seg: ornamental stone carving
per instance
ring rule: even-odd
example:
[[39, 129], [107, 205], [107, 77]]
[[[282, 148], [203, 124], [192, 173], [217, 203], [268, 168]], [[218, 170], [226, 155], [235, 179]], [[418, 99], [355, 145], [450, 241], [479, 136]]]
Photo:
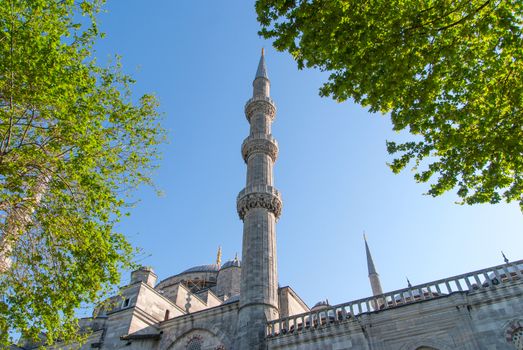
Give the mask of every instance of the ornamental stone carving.
[[246, 138], [242, 145], [242, 154], [243, 158], [246, 163], [250, 155], [254, 153], [263, 153], [269, 155], [272, 159], [274, 163], [277, 159], [278, 151], [278, 147], [276, 143], [272, 139], [267, 137], [261, 138], [254, 137], [250, 137]]
[[263, 114], [267, 116], [272, 120], [274, 120], [276, 112], [276, 108], [271, 99], [267, 97], [257, 97], [250, 99], [247, 103], [245, 107], [245, 113], [249, 123], [251, 119], [255, 114]]
[[250, 209], [257, 208], [264, 208], [272, 212], [277, 219], [281, 214], [282, 206], [282, 202], [280, 198], [276, 195], [272, 193], [264, 192], [251, 192], [243, 195], [238, 198], [237, 205], [237, 209], [240, 219], [243, 220], [246, 214]]
[[505, 326], [504, 332], [505, 338], [508, 343], [513, 345], [517, 350], [523, 349], [523, 319], [518, 319], [516, 320], [512, 320], [509, 324]]

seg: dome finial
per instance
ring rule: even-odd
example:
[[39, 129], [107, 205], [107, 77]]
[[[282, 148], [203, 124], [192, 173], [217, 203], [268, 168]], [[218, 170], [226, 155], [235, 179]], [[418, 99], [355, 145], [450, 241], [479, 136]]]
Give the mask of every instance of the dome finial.
[[222, 254], [222, 250], [220, 245], [218, 248], [216, 263], [219, 266], [221, 266]]

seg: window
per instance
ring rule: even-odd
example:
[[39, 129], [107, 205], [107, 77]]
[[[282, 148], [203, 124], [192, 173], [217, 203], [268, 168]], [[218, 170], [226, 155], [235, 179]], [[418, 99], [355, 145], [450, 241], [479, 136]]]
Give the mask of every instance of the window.
[[523, 350], [523, 328], [517, 328], [512, 334], [512, 342], [516, 350]]
[[203, 341], [202, 340], [200, 337], [193, 337], [187, 344], [186, 350], [201, 350], [202, 348]]
[[123, 302], [122, 304], [122, 308], [125, 308], [129, 306], [130, 304], [130, 298], [126, 298]]
[[165, 312], [164, 320], [168, 320], [169, 318], [170, 310], [167, 309]]

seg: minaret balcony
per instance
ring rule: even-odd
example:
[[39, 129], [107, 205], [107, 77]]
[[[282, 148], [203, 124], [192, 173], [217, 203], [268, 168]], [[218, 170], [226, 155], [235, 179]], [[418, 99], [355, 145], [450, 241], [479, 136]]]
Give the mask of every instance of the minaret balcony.
[[272, 186], [264, 185], [253, 185], [247, 187], [240, 192], [237, 197], [237, 211], [242, 221], [249, 210], [255, 208], [264, 208], [272, 212], [277, 219], [281, 215], [282, 207], [282, 201], [280, 192]]
[[276, 113], [276, 108], [275, 104], [271, 98], [266, 96], [255, 96], [247, 101], [245, 105], [245, 114], [249, 123], [252, 117], [252, 116], [259, 113], [269, 116], [273, 121]]
[[245, 139], [242, 144], [241, 150], [243, 158], [246, 163], [250, 155], [256, 153], [263, 153], [269, 155], [272, 159], [274, 163], [277, 159], [278, 151], [278, 144], [276, 140], [270, 135], [261, 133], [252, 134]]

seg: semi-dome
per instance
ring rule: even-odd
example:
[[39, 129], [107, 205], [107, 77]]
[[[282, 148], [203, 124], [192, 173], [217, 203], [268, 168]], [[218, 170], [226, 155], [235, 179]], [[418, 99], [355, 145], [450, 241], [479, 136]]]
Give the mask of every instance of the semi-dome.
[[209, 265], [205, 265], [195, 266], [183, 271], [179, 274], [191, 273], [198, 272], [218, 272], [218, 271], [220, 268], [221, 267], [217, 264], [207, 264]]
[[241, 267], [241, 261], [236, 258], [231, 260], [230, 260], [224, 263], [221, 267], [221, 269], [224, 269], [230, 267]]

